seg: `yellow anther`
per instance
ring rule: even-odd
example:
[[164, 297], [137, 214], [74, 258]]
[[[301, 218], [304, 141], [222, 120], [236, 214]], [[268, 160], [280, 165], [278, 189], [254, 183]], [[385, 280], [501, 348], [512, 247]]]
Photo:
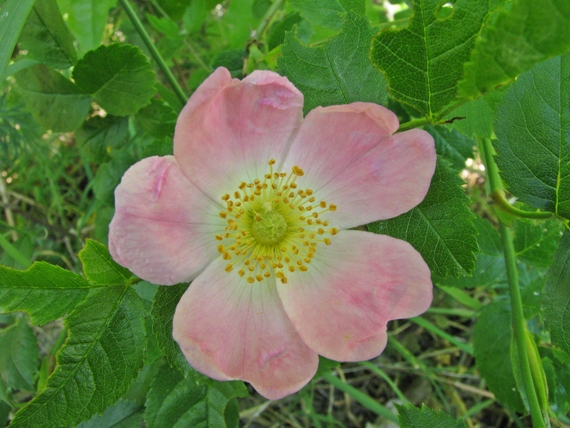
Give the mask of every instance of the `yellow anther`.
[[245, 270], [241, 269], [238, 271], [239, 276], [242, 277], [245, 275]]
[[225, 260], [231, 260], [231, 255], [227, 252], [224, 251], [222, 254], [222, 258]]
[[334, 212], [335, 211], [337, 210], [337, 206], [334, 204], [330, 204], [329, 206], [329, 210]]
[[239, 189], [243, 190], [247, 185], [247, 183], [243, 182], [241, 182], [239, 186], [238, 185]]
[[323, 233], [324, 235], [324, 229], [320, 228], [317, 230], [318, 234], [322, 235]]
[[233, 270], [233, 266], [232, 264], [228, 264], [225, 269], [226, 272], [229, 272]]
[[220, 212], [219, 215], [220, 217], [224, 219], [226, 218], [228, 213], [224, 212]]
[[217, 248], [217, 249], [219, 253], [223, 253], [225, 249], [225, 247], [221, 244], [219, 244]]
[[223, 236], [219, 234], [216, 234], [215, 236], [216, 240], [220, 240], [219, 241], [223, 240]]
[[313, 203], [314, 201], [315, 203], [316, 198], [315, 197], [311, 197], [310, 199], [309, 197], [309, 202]]
[[337, 234], [338, 234], [338, 229], [336, 228], [331, 228], [330, 231], [331, 235], [333, 235], [333, 236]]
[[299, 270], [303, 272], [305, 272], [309, 269], [306, 266], [302, 265], [300, 267], [299, 265]]
[[263, 280], [263, 276], [262, 276], [258, 274], [259, 275], [255, 275], [257, 276], [255, 277], [258, 282], [264, 281]]
[[308, 194], [309, 196], [313, 194], [314, 193], [313, 190], [309, 189], [306, 189], [307, 196]]
[[318, 213], [317, 212], [313, 212], [312, 214], [313, 218], [318, 218]]
[[297, 188], [297, 184], [296, 183], [292, 183], [291, 182], [290, 187], [293, 189]]
[[331, 243], [330, 239], [328, 238], [324, 238], [324, 242], [326, 245], [330, 245]]
[[312, 261], [310, 257], [307, 257], [303, 260], [308, 264], [312, 262], [310, 261]]
[[326, 208], [326, 204], [327, 205], [325, 201], [321, 201], [319, 205], [320, 205], [321, 208]]
[[264, 273], [264, 277], [269, 278], [271, 275], [269, 271], [267, 271]]
[[292, 171], [295, 175], [299, 176], [303, 176], [304, 175], [304, 171], [301, 168], [297, 166], [293, 166]]
[[248, 284], [249, 282], [250, 284], [255, 282], [255, 280], [252, 276], [248, 276], [247, 280]]
[[228, 201], [230, 197], [230, 195], [228, 194], [224, 194], [221, 199], [225, 201]]
[[270, 165], [270, 166], [275, 164], [276, 163], [275, 159], [271, 159], [268, 161], [268, 165]]
[[289, 269], [290, 272], [295, 272], [295, 267], [292, 265], [290, 265], [288, 269]]

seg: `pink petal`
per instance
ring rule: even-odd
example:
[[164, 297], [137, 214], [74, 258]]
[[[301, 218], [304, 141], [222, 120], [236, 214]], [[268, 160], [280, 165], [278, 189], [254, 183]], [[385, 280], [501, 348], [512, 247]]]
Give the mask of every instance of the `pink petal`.
[[421, 202], [428, 190], [435, 167], [436, 157], [433, 138], [426, 131], [415, 129], [390, 136], [398, 127], [397, 119], [393, 113], [381, 106], [368, 103], [355, 103], [347, 105], [316, 108], [307, 115], [291, 148], [283, 169], [289, 171], [295, 164], [302, 168], [306, 174], [298, 182], [301, 188], [311, 188], [317, 197], [338, 206], [331, 220], [337, 228], [349, 228], [382, 219], [392, 218], [410, 210]]
[[239, 276], [236, 270], [225, 272], [226, 263], [219, 257], [195, 279], [178, 304], [173, 323], [173, 335], [191, 365], [202, 373], [219, 380], [240, 379], [250, 382], [259, 393], [270, 399], [277, 399], [297, 391], [305, 385], [315, 374], [318, 364], [318, 355], [304, 344], [284, 312], [273, 279], [251, 284]]
[[199, 87], [181, 113], [176, 126], [174, 141], [174, 154], [183, 171], [192, 182], [212, 198], [218, 200], [223, 194], [236, 190], [241, 182], [263, 177], [268, 171], [267, 162], [273, 158], [280, 161], [290, 144], [291, 140], [302, 120], [303, 95], [285, 78], [271, 71], [256, 71], [241, 81], [231, 78], [226, 68], [219, 68]]
[[218, 216], [221, 206], [213, 202], [188, 181], [181, 171], [173, 156], [146, 158], [132, 166], [125, 174], [115, 192], [115, 214], [109, 228], [109, 249], [114, 259], [140, 277], [153, 283], [164, 285], [170, 285], [191, 280], [212, 260], [218, 255], [215, 235], [224, 230], [225, 221]]
[[418, 252], [408, 243], [388, 236], [356, 231], [341, 231], [338, 235], [331, 237], [331, 246], [319, 245], [314, 259], [307, 272], [295, 272], [289, 275], [287, 284], [276, 283], [287, 315], [306, 344], [319, 354], [337, 361], [358, 361], [373, 358], [382, 352], [386, 343], [386, 324], [388, 320], [416, 316], [428, 309], [432, 299], [432, 286], [429, 269]]

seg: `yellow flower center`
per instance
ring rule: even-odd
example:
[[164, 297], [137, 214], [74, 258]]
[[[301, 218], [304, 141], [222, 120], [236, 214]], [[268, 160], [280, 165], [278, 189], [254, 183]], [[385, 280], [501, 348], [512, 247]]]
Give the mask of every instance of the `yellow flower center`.
[[230, 273], [236, 266], [238, 275], [247, 279], [249, 283], [259, 282], [273, 275], [283, 283], [287, 283], [287, 273], [297, 271], [306, 272], [321, 243], [330, 245], [331, 241], [327, 235], [332, 236], [338, 234], [338, 229], [329, 226], [329, 219], [323, 219], [325, 213], [336, 211], [336, 206], [322, 201], [317, 201], [311, 189], [298, 189], [297, 178], [304, 176], [304, 171], [298, 166], [293, 167], [291, 173], [273, 172], [275, 160], [271, 159], [268, 163], [270, 170], [262, 179], [256, 179], [249, 183], [242, 182], [233, 194], [224, 194], [221, 199], [226, 203], [226, 209], [218, 214], [227, 221], [226, 232], [215, 236], [219, 243], [218, 250], [227, 262], [226, 271]]

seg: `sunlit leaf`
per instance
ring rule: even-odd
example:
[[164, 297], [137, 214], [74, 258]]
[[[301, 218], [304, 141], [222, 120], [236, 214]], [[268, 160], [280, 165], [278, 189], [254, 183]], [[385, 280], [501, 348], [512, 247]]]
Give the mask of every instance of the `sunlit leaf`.
[[83, 271], [88, 279], [96, 284], [105, 285], [117, 285], [124, 284], [132, 275], [129, 270], [116, 263], [112, 258], [106, 246], [92, 239], [87, 239], [84, 247], [78, 254], [83, 266]]

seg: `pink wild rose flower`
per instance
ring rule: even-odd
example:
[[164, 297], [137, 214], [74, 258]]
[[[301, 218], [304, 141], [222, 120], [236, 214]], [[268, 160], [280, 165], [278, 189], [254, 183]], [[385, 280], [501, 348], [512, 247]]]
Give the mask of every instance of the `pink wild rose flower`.
[[303, 95], [284, 77], [270, 71], [256, 71], [242, 80], [232, 79], [227, 69], [219, 68], [195, 91], [179, 116], [174, 135], [174, 156], [151, 157], [134, 164], [125, 174], [115, 192], [116, 210], [109, 232], [109, 248], [115, 260], [145, 280], [164, 286], [193, 281], [177, 305], [173, 323], [173, 335], [192, 367], [217, 381], [239, 379], [250, 382], [261, 395], [273, 400], [295, 392], [308, 383], [317, 370], [319, 354], [336, 361], [356, 361], [374, 358], [384, 350], [387, 339], [386, 325], [389, 320], [416, 316], [428, 309], [433, 295], [430, 271], [420, 254], [407, 242], [386, 236], [350, 229], [369, 222], [395, 217], [415, 207], [425, 198], [435, 167], [436, 158], [433, 138], [425, 131], [416, 129], [394, 134], [400, 125], [395, 115], [380, 105], [360, 102], [314, 109], [303, 119]]

